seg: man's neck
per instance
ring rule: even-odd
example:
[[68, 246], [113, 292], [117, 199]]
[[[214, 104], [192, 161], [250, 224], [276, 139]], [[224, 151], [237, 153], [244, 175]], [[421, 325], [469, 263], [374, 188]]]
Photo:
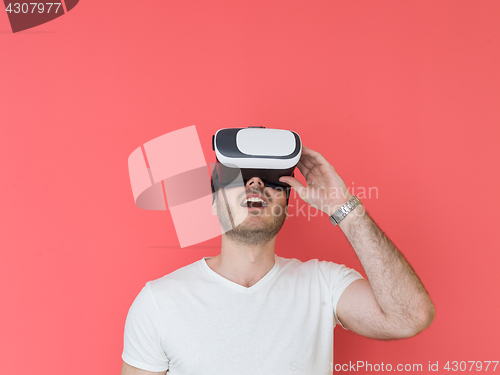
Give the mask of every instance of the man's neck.
[[275, 241], [276, 237], [266, 244], [261, 246], [250, 246], [229, 240], [226, 236], [222, 235], [221, 253], [207, 260], [207, 263], [212, 270], [227, 279], [245, 287], [250, 287], [255, 284], [273, 268], [275, 263], [274, 252]]

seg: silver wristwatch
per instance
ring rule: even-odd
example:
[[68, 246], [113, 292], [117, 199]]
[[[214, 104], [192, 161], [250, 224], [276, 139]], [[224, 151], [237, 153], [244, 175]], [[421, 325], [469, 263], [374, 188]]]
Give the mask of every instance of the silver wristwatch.
[[334, 213], [330, 216], [330, 220], [335, 226], [339, 224], [341, 220], [343, 220], [347, 215], [350, 212], [359, 205], [362, 205], [361, 201], [355, 196], [351, 196], [353, 197], [346, 203], [342, 206]]

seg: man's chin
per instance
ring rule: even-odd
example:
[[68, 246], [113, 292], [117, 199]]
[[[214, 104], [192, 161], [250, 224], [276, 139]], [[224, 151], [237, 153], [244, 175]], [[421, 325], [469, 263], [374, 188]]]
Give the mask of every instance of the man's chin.
[[239, 231], [254, 232], [259, 232], [264, 231], [268, 229], [266, 223], [265, 223], [261, 220], [258, 218], [251, 218], [247, 217], [241, 224], [237, 226], [237, 227]]
[[241, 225], [233, 230], [226, 232], [225, 235], [232, 241], [244, 244], [253, 245], [263, 245], [271, 241], [275, 234], [269, 232], [269, 228], [262, 227], [258, 226], [253, 226]]

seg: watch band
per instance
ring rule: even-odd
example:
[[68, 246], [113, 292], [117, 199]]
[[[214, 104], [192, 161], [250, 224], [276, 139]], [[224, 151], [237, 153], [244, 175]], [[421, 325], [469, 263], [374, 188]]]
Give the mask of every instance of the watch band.
[[347, 215], [349, 213], [355, 208], [359, 205], [362, 205], [361, 201], [355, 196], [351, 196], [353, 197], [346, 203], [342, 206], [334, 213], [330, 216], [330, 220], [334, 226], [338, 225]]

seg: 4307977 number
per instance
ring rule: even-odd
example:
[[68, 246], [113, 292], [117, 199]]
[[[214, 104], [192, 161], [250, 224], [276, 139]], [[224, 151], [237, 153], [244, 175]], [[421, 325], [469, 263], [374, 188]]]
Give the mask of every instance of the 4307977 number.
[[41, 13], [58, 13], [62, 3], [9, 3], [6, 8], [7, 13]]
[[444, 370], [451, 371], [486, 371], [490, 370], [495, 372], [499, 361], [448, 361], [443, 368]]

